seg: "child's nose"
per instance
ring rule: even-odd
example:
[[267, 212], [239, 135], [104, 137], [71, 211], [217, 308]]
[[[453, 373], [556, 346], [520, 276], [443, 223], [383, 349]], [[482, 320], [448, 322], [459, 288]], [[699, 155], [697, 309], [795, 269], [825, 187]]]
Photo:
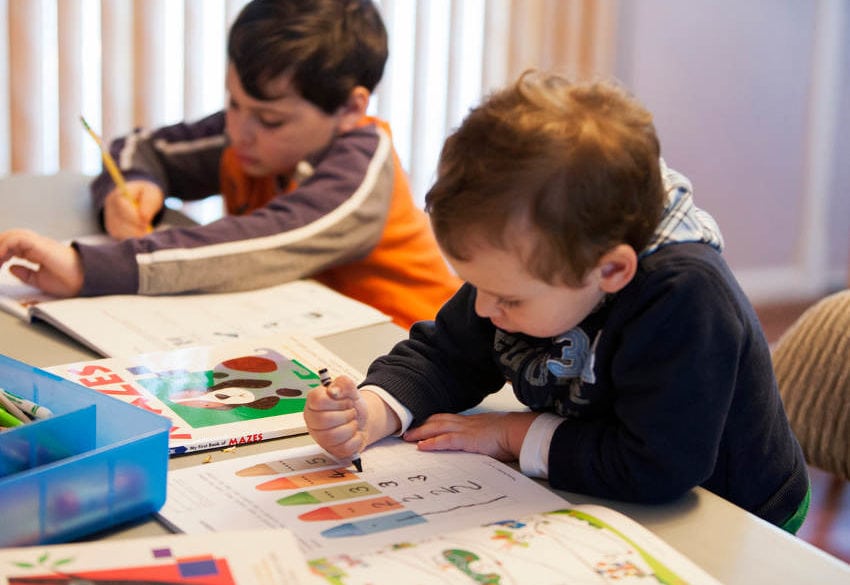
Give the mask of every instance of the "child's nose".
[[228, 112], [226, 119], [227, 134], [231, 141], [236, 144], [248, 144], [252, 142], [254, 134], [249, 117], [241, 113], [235, 112]]
[[500, 311], [496, 296], [477, 291], [475, 303], [475, 311], [478, 316], [484, 318], [491, 318]]

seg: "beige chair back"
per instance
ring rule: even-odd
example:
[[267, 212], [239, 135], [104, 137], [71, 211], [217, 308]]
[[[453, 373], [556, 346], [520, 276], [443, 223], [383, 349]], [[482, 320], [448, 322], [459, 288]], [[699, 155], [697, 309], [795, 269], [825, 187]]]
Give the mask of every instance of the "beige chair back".
[[772, 353], [774, 366], [779, 387], [789, 420], [809, 464], [850, 480], [850, 290], [845, 290], [824, 298], [804, 312], [777, 342]]

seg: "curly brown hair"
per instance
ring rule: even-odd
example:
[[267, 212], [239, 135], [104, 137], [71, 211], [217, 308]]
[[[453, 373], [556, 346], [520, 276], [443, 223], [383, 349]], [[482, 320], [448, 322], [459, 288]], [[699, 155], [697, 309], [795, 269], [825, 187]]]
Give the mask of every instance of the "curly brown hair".
[[660, 147], [650, 113], [617, 83], [609, 81], [573, 82], [558, 75], [529, 70], [510, 86], [493, 94], [470, 112], [459, 128], [447, 139], [441, 152], [437, 180], [426, 196], [426, 206], [439, 244], [450, 257], [468, 261], [473, 241], [481, 241], [504, 250], [519, 252], [530, 274], [546, 282], [578, 286], [604, 253], [619, 244], [628, 244], [638, 253], [647, 245], [661, 217], [665, 198], [660, 169]]

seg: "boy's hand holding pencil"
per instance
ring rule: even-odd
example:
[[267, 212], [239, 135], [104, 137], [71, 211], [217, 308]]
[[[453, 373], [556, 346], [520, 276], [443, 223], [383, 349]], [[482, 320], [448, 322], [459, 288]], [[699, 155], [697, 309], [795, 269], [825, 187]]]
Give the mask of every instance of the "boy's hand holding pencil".
[[103, 214], [105, 230], [112, 236], [120, 240], [133, 237], [142, 237], [152, 231], [151, 224], [154, 217], [160, 210], [164, 203], [164, 197], [160, 187], [150, 181], [142, 180], [130, 180], [125, 183], [126, 190], [132, 198], [132, 202], [117, 189], [111, 192], [104, 201]]
[[305, 421], [314, 440], [331, 455], [339, 459], [351, 459], [355, 466], [359, 460], [359, 453], [366, 444], [366, 425], [369, 414], [367, 405], [352, 379], [343, 375], [331, 380], [323, 377], [323, 385], [315, 388], [308, 394], [304, 412]]
[[[122, 227], [112, 229], [107, 225], [107, 231], [112, 235], [120, 239], [144, 235], [152, 231], [151, 221], [160, 208], [163, 201], [162, 193], [156, 185], [146, 181], [139, 181], [132, 185], [126, 182], [117, 164], [99, 135], [94, 132], [82, 115], [80, 120], [87, 132], [96, 143], [100, 150], [104, 166], [117, 187], [107, 200], [107, 206], [104, 210], [105, 220], [107, 224], [111, 222]], [[159, 192], [158, 197], [152, 197], [145, 191], [149, 189], [153, 189]], [[150, 205], [151, 200], [155, 202], [155, 206]]]

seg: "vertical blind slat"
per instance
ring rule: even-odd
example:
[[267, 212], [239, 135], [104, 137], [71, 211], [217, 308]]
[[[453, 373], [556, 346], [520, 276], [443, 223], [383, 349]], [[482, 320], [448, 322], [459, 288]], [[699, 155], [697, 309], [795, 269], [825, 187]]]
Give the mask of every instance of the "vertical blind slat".
[[[394, 75], [393, 68], [396, 57], [390, 46], [389, 58], [384, 70], [384, 73], [373, 97], [376, 103], [375, 109], [378, 117], [387, 120], [391, 119], [393, 97], [392, 92]], [[382, 0], [380, 7], [385, 26], [389, 29], [395, 19], [396, 13], [395, 9], [396, 5], [396, 0]]]
[[413, 121], [412, 126], [413, 148], [409, 172], [414, 195], [421, 201], [433, 180], [439, 151], [446, 131], [446, 88], [449, 59], [448, 48], [448, 22], [450, 18], [450, 5], [446, 2], [430, 2], [421, 0], [417, 2], [416, 19], [416, 31], [414, 55], [413, 100]]
[[83, 159], [81, 145], [82, 128], [79, 117], [83, 109], [82, 91], [83, 75], [82, 58], [83, 60], [81, 27], [82, 17], [82, 0], [62, 0], [58, 5], [58, 89], [61, 97], [58, 101], [59, 111], [59, 164], [62, 169], [81, 171]]
[[133, 127], [133, 116], [135, 97], [133, 91], [133, 73], [132, 0], [101, 0], [101, 43], [102, 79], [101, 83], [102, 117], [100, 124], [105, 141], [125, 133]]
[[135, 126], [150, 127], [162, 123], [165, 112], [164, 102], [166, 89], [162, 83], [165, 78], [164, 53], [164, 43], [160, 42], [164, 28], [164, 15], [165, 7], [164, 0], [135, 0], [133, 8], [133, 43], [135, 48], [133, 52], [134, 72], [133, 81], [134, 95], [133, 120]]
[[584, 0], [582, 3], [581, 16], [581, 23], [582, 37], [580, 46], [578, 50], [579, 59], [578, 70], [579, 77], [585, 78], [592, 74], [593, 68], [593, 49], [592, 44], [587, 41], [592, 37], [592, 33], [596, 24], [596, 5], [595, 1]]
[[412, 143], [410, 164], [407, 170], [415, 193], [419, 184], [423, 184], [426, 180], [421, 174], [421, 159], [419, 155], [421, 151], [416, 148], [416, 143], [421, 141], [427, 130], [426, 127], [429, 122], [428, 100], [427, 85], [429, 81], [428, 76], [428, 59], [433, 57], [428, 50], [427, 36], [429, 29], [429, 9], [426, 2], [419, 1], [416, 6], [413, 75], [411, 119], [411, 129]]
[[185, 30], [183, 43], [184, 59], [183, 79], [184, 89], [184, 120], [196, 120], [224, 107], [226, 62], [226, 39], [227, 13], [225, 0], [185, 0], [184, 26]]
[[570, 61], [572, 51], [568, 49], [568, 43], [578, 43], [576, 28], [573, 24], [573, 18], [571, 12], [576, 4], [576, 0], [546, 0], [543, 10], [544, 22], [554, 22], [561, 23], [560, 27], [546, 26], [542, 28], [540, 67], [544, 69], [551, 69], [570, 76], [574, 74], [574, 68]]
[[11, 167], [11, 143], [10, 94], [10, 75], [9, 30], [11, 23], [8, 0], [0, 0], [0, 13], [6, 17], [0, 25], [0, 173], [9, 174]]
[[382, 0], [381, 7], [385, 23], [389, 36], [389, 57], [385, 69], [384, 77], [378, 87], [378, 115], [390, 122], [393, 133], [394, 144], [402, 165], [407, 170], [411, 169], [412, 152], [415, 148], [413, 142], [413, 102], [414, 55], [417, 3], [410, 0]]
[[42, 62], [44, 56], [42, 48], [42, 5], [40, 1], [10, 0], [9, 6], [10, 70], [11, 151], [11, 172], [32, 172], [40, 169], [43, 164], [40, 139], [44, 129]]
[[199, 73], [204, 71], [204, 37], [205, 33], [202, 1], [196, 0], [186, 0], [184, 9], [185, 13], [184, 20], [184, 69], [183, 73], [184, 95], [183, 109], [187, 119], [194, 119], [200, 117], [204, 112], [203, 96], [204, 92], [204, 75]]
[[462, 53], [462, 36], [464, 32], [464, 14], [462, 0], [451, 0], [451, 9], [449, 27], [449, 44], [448, 51], [449, 55], [445, 98], [447, 105], [446, 109], [445, 130], [447, 135], [454, 121], [461, 115], [460, 109], [463, 70], [462, 64], [465, 57]]
[[505, 83], [508, 77], [509, 58], [508, 51], [510, 28], [511, 0], [486, 0], [485, 9], [483, 54], [482, 93], [485, 94]]
[[615, 67], [617, 28], [617, 0], [598, 0], [596, 8], [597, 15], [595, 27], [586, 42], [592, 46], [592, 57], [590, 66], [593, 71], [606, 75], [613, 74]]
[[541, 0], [513, 0], [511, 8], [511, 25], [510, 32], [507, 37], [510, 48], [508, 74], [511, 79], [515, 78], [529, 67], [539, 66], [542, 56], [541, 43], [537, 33], [541, 30], [541, 25], [543, 21], [543, 5]]

